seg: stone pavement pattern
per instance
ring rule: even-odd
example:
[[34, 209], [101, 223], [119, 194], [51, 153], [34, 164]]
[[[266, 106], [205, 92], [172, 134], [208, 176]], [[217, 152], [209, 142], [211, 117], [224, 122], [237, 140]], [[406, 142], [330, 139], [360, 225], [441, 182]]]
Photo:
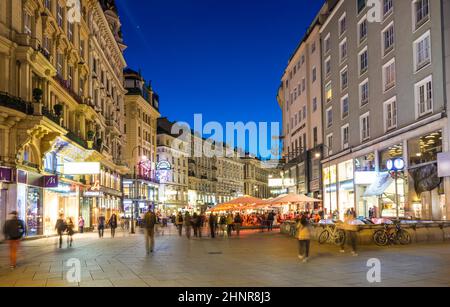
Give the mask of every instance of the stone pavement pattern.
[[[100, 239], [93, 233], [76, 235], [73, 249], [57, 249], [57, 238], [52, 238], [22, 242], [17, 270], [10, 271], [8, 264], [8, 249], [6, 244], [0, 245], [0, 286], [7, 287], [17, 286], [50, 287], [56, 286], [107, 287], [117, 286], [136, 287], [248, 287], [285, 286], [289, 287], [330, 286], [450, 286], [450, 245], [446, 244], [380, 248], [376, 247], [363, 247], [358, 258], [347, 254], [340, 254], [337, 247], [312, 245], [312, 256], [310, 262], [306, 264], [301, 263], [297, 257], [297, 241], [277, 233], [263, 233], [252, 231], [242, 233], [240, 238], [221, 238], [213, 240], [206, 238], [188, 240], [175, 234], [175, 230], [170, 228], [165, 230], [165, 235], [159, 235], [156, 240], [156, 249], [153, 255], [146, 256], [143, 234], [131, 235], [121, 232], [112, 240], [105, 231], [105, 238]], [[380, 259], [382, 266], [380, 284], [370, 284], [365, 277], [368, 271], [367, 262], [371, 257]], [[80, 259], [82, 268], [81, 282], [73, 284], [66, 281], [66, 275], [69, 268], [65, 263], [72, 258]]]

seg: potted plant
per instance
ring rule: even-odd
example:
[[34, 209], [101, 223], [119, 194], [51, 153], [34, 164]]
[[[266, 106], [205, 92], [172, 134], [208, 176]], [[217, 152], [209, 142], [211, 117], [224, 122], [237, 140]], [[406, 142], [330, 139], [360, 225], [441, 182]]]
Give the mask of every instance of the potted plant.
[[94, 142], [95, 132], [91, 130], [90, 129], [87, 133], [87, 144], [89, 149], [92, 149], [93, 147]]
[[35, 102], [40, 103], [43, 95], [43, 90], [39, 88], [34, 88], [32, 92], [32, 95]]
[[63, 112], [63, 105], [61, 104], [55, 104], [53, 108], [56, 116], [61, 117], [61, 116]]

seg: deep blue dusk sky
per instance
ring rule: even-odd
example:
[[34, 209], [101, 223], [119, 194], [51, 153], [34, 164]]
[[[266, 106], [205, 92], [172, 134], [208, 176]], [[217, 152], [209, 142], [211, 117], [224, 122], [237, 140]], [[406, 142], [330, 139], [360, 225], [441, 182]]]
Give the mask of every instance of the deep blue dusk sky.
[[276, 96], [282, 74], [289, 58], [322, 4], [320, 0], [116, 0], [122, 23], [125, 42], [128, 46], [125, 55], [129, 68], [142, 69], [142, 73], [147, 80], [152, 80], [153, 86], [160, 96], [161, 110], [162, 116], [166, 116], [171, 120], [193, 122], [193, 113], [202, 113], [205, 121], [245, 121], [268, 122], [281, 120], [281, 111], [277, 105]]

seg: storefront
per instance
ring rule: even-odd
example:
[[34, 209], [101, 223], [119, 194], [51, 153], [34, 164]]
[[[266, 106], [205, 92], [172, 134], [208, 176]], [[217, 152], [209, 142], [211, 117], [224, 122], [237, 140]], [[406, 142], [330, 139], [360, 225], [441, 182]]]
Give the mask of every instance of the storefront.
[[337, 169], [336, 165], [333, 165], [323, 168], [324, 192], [324, 213], [329, 216], [333, 214], [338, 209], [337, 190]]

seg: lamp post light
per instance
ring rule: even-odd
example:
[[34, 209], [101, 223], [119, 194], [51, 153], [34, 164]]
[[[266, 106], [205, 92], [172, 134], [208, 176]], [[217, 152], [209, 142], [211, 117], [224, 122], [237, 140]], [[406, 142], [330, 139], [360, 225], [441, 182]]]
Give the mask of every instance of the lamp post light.
[[[138, 203], [136, 207], [134, 205], [135, 202], [138, 202], [138, 194], [139, 192], [138, 187], [138, 183], [136, 169], [136, 163], [133, 163], [133, 169], [134, 189], [134, 195], [131, 207], [131, 225], [130, 232], [131, 234], [135, 234], [135, 225], [134, 221], [135, 209], [138, 205]], [[134, 153], [136, 149], [140, 148], [140, 146], [135, 146], [132, 151], [132, 159], [134, 159]], [[147, 160], [147, 157], [143, 156], [142, 157], [141, 161], [143, 161]]]

